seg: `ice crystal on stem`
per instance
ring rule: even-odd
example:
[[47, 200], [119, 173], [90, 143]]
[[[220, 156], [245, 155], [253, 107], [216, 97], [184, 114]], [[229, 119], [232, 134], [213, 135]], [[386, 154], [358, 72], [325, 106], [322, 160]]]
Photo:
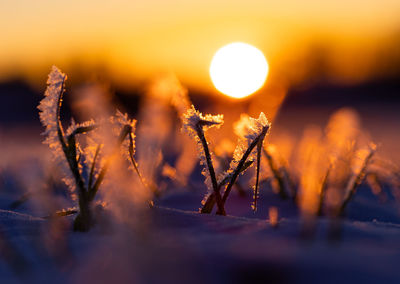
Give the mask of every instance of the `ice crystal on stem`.
[[270, 124], [268, 120], [263, 112], [261, 112], [258, 119], [250, 117], [246, 114], [242, 114], [240, 120], [235, 124], [234, 129], [235, 134], [247, 142], [247, 145], [250, 145], [259, 135], [264, 134], [265, 137], [266, 132], [263, 130], [270, 128]]
[[71, 123], [66, 132], [66, 136], [69, 137], [69, 136], [78, 134], [83, 132], [87, 132], [84, 130], [91, 129], [97, 127], [95, 122], [94, 120], [90, 120], [82, 123], [80, 124], [76, 124], [74, 120], [72, 119]]
[[184, 115], [183, 127], [186, 132], [190, 135], [192, 136], [196, 136], [198, 127], [201, 127], [204, 132], [210, 128], [214, 126], [218, 128], [223, 124], [223, 115], [214, 115], [208, 114], [204, 116], [201, 112], [197, 111], [193, 105], [192, 105], [190, 109], [188, 109], [186, 113]]

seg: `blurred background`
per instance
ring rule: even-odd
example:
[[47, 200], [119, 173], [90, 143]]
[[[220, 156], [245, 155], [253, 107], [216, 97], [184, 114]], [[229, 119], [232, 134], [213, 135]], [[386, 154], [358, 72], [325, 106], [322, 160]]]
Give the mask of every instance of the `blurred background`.
[[[355, 0], [343, 1], [278, 1], [240, 0], [203, 1], [159, 0], [135, 1], [122, 0], [108, 1], [101, 0], [73, 1], [43, 0], [0, 0], [0, 132], [16, 131], [19, 125], [28, 123], [40, 127], [36, 108], [46, 86], [47, 75], [53, 63], [68, 74], [67, 88], [73, 89], [89, 82], [100, 82], [108, 87], [116, 104], [134, 115], [138, 110], [140, 101], [152, 81], [163, 74], [173, 73], [189, 91], [189, 95], [201, 110], [211, 112], [224, 112], [227, 120], [237, 120], [242, 111], [256, 116], [262, 110], [275, 122], [272, 134], [286, 131], [295, 136], [302, 132], [303, 126], [310, 123], [323, 125], [334, 110], [344, 106], [355, 108], [377, 143], [385, 143], [384, 151], [397, 153], [396, 137], [400, 123], [400, 79], [400, 2], [396, 0], [368, 1]], [[233, 41], [242, 41], [258, 47], [266, 56], [270, 69], [266, 85], [255, 94], [243, 100], [230, 99], [215, 91], [209, 76], [209, 67], [213, 54], [222, 46]]]

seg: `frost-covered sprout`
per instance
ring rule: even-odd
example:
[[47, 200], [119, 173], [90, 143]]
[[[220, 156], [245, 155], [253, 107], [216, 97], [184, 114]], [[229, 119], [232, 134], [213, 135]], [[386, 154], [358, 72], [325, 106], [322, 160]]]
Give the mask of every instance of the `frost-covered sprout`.
[[[55, 160], [61, 164], [65, 176], [64, 181], [71, 189], [77, 192], [79, 204], [79, 213], [74, 222], [74, 230], [81, 231], [88, 231], [94, 222], [91, 212], [91, 205], [102, 182], [106, 173], [112, 157], [108, 157], [103, 163], [99, 162], [99, 154], [101, 150], [101, 143], [96, 147], [92, 159], [87, 181], [84, 177], [83, 170], [86, 162], [90, 159], [85, 156], [86, 152], [82, 150], [76, 138], [77, 134], [83, 134], [98, 129], [99, 125], [92, 120], [81, 124], [77, 124], [73, 121], [67, 131], [64, 131], [60, 119], [60, 112], [64, 90], [64, 86], [67, 76], [58, 69], [57, 67], [53, 66], [47, 82], [48, 86], [45, 93], [45, 96], [38, 107], [41, 122], [46, 128], [45, 135], [47, 135], [45, 142], [52, 149]], [[127, 116], [117, 113], [116, 119], [120, 126], [120, 132], [118, 140], [118, 147], [124, 142], [132, 154], [134, 150], [134, 121], [128, 120]], [[104, 164], [97, 173], [95, 172], [96, 164]], [[129, 141], [125, 142], [128, 136]]]
[[[270, 129], [270, 124], [262, 111], [257, 120], [246, 115], [242, 115], [240, 120], [235, 126], [235, 132], [239, 137], [239, 141], [234, 152], [232, 161], [231, 161], [229, 169], [223, 173], [220, 177], [218, 185], [218, 193], [220, 188], [227, 183], [222, 199], [223, 205], [224, 205], [231, 191], [232, 187], [235, 183], [240, 173], [242, 173], [256, 161], [256, 182], [254, 188], [252, 209], [253, 208], [254, 212], [257, 208], [259, 180], [259, 176], [261, 156], [261, 151], [265, 137]], [[216, 195], [212, 194], [207, 196], [201, 210], [202, 213], [210, 213], [214, 207]], [[255, 156], [253, 153], [253, 149], [257, 146]]]
[[205, 135], [205, 131], [212, 127], [219, 128], [223, 123], [223, 115], [212, 115], [208, 114], [204, 116], [192, 105], [183, 116], [183, 130], [188, 133], [188, 135], [194, 138], [197, 143], [200, 161], [200, 164], [204, 166], [202, 173], [205, 177], [205, 183], [208, 189], [208, 195], [214, 195], [217, 203], [219, 214], [225, 215], [225, 212], [220, 192], [219, 191], [220, 189], [218, 185], [211, 155]]
[[42, 123], [46, 128], [45, 134], [47, 135], [45, 142], [53, 150], [53, 154], [56, 160], [62, 164], [65, 176], [64, 181], [73, 191], [76, 186], [79, 199], [80, 215], [76, 220], [82, 221], [82, 225], [81, 230], [88, 230], [91, 222], [91, 218], [89, 208], [89, 204], [84, 181], [81, 174], [81, 168], [79, 164], [80, 156], [76, 143], [75, 134], [82, 133], [92, 130], [94, 126], [83, 126], [83, 128], [73, 123], [73, 127], [69, 129], [67, 137], [60, 122], [60, 110], [62, 102], [62, 97], [64, 90], [64, 86], [67, 76], [58, 69], [57, 67], [53, 66], [47, 82], [48, 86], [45, 93], [45, 98], [41, 101], [39, 107], [40, 113], [40, 119]]

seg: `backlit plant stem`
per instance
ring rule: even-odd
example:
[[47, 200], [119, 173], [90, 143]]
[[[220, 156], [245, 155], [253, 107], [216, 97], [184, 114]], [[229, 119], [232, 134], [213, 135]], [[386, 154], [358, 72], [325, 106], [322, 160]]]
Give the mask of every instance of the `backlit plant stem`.
[[252, 151], [259, 142], [263, 140], [269, 128], [267, 126], [262, 133], [254, 139], [246, 151], [243, 155], [234, 172], [230, 181], [225, 190], [222, 200], [225, 205], [225, 203], [231, 191], [232, 187], [241, 171], [241, 169], [244, 165], [247, 159], [251, 153]]
[[263, 141], [261, 140], [259, 140], [257, 146], [257, 154], [256, 173], [256, 182], [254, 191], [253, 204], [253, 211], [255, 212], [257, 209], [257, 205], [259, 186], [259, 176], [260, 168], [261, 152]]
[[202, 126], [198, 124], [197, 126], [196, 124], [196, 132], [201, 142], [203, 147], [210, 176], [213, 188], [215, 198], [217, 203], [218, 209], [217, 214], [224, 215], [226, 215], [223, 202], [222, 202], [220, 193], [220, 189], [217, 182], [214, 168], [212, 162], [208, 144], [205, 138], [204, 133]]
[[[242, 157], [234, 171], [224, 192], [222, 199], [223, 207], [226, 201], [237, 178], [241, 172], [249, 167], [252, 163], [247, 162], [248, 158], [255, 147], [264, 140], [265, 136], [268, 131], [269, 127], [266, 127], [262, 132], [262, 133], [255, 138], [245, 152]], [[202, 208], [200, 212], [203, 213], [211, 213], [216, 200], [216, 196], [213, 192], [207, 199]], [[226, 182], [224, 179], [218, 186], [218, 194], [220, 189]], [[217, 210], [217, 214], [221, 214], [220, 210]], [[258, 190], [258, 186], [256, 184], [257, 188]], [[258, 183], [258, 180], [255, 182]]]
[[[214, 191], [207, 199], [200, 211], [200, 213], [203, 213], [210, 214], [215, 204], [215, 196]], [[229, 182], [229, 176], [226, 176], [218, 185], [218, 191], [220, 192], [221, 187], [225, 185]], [[253, 161], [246, 161], [244, 165], [241, 169], [240, 172], [243, 172], [249, 168], [253, 163]], [[242, 193], [245, 193], [243, 189], [240, 189], [244, 192]], [[236, 186], [238, 186], [238, 183], [236, 183]]]

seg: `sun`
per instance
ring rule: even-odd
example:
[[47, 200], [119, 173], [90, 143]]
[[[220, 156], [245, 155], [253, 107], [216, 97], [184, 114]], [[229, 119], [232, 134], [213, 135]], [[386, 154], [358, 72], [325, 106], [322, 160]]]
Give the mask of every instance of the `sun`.
[[215, 54], [212, 59], [209, 72], [212, 81], [217, 90], [226, 95], [235, 98], [243, 98], [250, 95], [262, 87], [267, 77], [269, 68], [266, 58], [260, 50], [253, 46], [242, 42], [234, 42], [220, 48]]

